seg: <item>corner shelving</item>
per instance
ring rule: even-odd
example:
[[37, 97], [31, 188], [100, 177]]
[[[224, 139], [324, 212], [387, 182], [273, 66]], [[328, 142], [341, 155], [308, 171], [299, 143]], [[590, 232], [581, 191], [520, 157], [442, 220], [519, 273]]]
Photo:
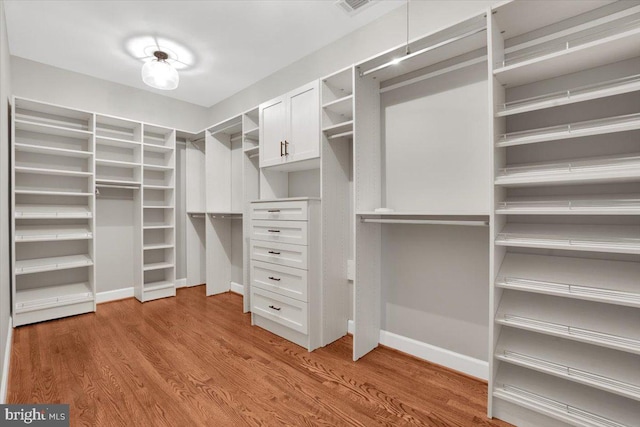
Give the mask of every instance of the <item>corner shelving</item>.
[[13, 322], [15, 326], [83, 313], [95, 311], [94, 233], [95, 229], [94, 164], [95, 149], [94, 140], [95, 118], [93, 114], [15, 97], [12, 133], [12, 234], [13, 238], [12, 251], [13, 278], [12, 282]]
[[599, 194], [586, 197], [584, 196], [526, 197], [509, 198], [496, 204], [496, 214], [529, 215], [533, 214], [548, 215], [640, 215], [640, 195], [628, 195], [622, 194], [618, 195]]

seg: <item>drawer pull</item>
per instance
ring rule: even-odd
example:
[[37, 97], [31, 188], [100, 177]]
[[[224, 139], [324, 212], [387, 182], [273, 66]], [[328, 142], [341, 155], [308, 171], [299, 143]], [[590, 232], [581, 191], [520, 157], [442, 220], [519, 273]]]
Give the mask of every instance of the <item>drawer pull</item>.
[[272, 305], [270, 305], [269, 308], [277, 311], [280, 311], [281, 309], [280, 307], [276, 307]]
[[276, 278], [271, 276], [267, 277], [271, 280], [276, 281], [281, 281], [281, 279], [280, 278]]
[[282, 231], [278, 230], [269, 229], [268, 231], [267, 229], [268, 232], [273, 233], [279, 233]]
[[280, 212], [280, 209], [271, 209], [266, 211], [269, 213], [276, 213]]
[[279, 255], [282, 253], [273, 251], [268, 251], [269, 254]]

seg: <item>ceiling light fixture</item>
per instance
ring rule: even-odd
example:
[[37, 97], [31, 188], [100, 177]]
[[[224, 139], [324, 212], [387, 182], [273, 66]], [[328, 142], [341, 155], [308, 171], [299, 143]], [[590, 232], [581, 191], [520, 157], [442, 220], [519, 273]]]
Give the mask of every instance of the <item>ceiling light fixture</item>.
[[162, 90], [173, 90], [177, 88], [179, 83], [179, 75], [177, 71], [172, 65], [167, 62], [168, 54], [163, 51], [158, 50], [153, 53], [155, 58], [145, 63], [142, 68], [142, 79], [144, 83], [154, 88]]

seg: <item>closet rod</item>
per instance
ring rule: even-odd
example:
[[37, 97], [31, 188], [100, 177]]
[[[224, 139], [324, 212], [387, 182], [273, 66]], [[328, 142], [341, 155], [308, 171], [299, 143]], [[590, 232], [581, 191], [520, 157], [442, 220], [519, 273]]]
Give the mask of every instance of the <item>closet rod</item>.
[[431, 51], [474, 35], [487, 30], [485, 26], [481, 28], [473, 30], [458, 36], [453, 37], [442, 42], [424, 48], [417, 51], [398, 58], [395, 58], [381, 65], [360, 73], [360, 77], [363, 77], [369, 74], [379, 71], [406, 60]]
[[203, 214], [190, 214], [190, 217], [193, 218], [203, 218], [206, 216]]
[[366, 218], [361, 218], [361, 223], [371, 223], [394, 224], [406, 224], [429, 225], [445, 225], [468, 226], [480, 226], [484, 227], [489, 225], [488, 221], [468, 220], [460, 220], [456, 221], [452, 220], [430, 220], [408, 219], [388, 219]]

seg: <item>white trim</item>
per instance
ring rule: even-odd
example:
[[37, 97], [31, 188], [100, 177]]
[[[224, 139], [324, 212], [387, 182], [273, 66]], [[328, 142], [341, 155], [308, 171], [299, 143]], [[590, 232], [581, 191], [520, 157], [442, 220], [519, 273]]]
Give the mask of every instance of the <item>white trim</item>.
[[127, 287], [129, 288], [124, 288], [116, 290], [100, 292], [96, 293], [96, 302], [97, 304], [119, 300], [134, 297], [134, 287]]
[[230, 285], [230, 291], [241, 295], [244, 295], [244, 287], [243, 285], [236, 282], [231, 282]]
[[185, 278], [181, 279], [177, 279], [175, 283], [176, 290], [178, 288], [188, 287], [187, 286], [187, 279]]
[[2, 375], [0, 387], [0, 404], [5, 404], [7, 395], [8, 387], [9, 373], [12, 343], [13, 326], [11, 317], [9, 317], [8, 326], [7, 338], [2, 371]]
[[[410, 338], [386, 331], [382, 330], [380, 332], [379, 343], [385, 346], [413, 356], [466, 374], [487, 381], [489, 374], [489, 366], [488, 362], [438, 347]], [[348, 320], [348, 332], [354, 334], [354, 324], [353, 320]]]

